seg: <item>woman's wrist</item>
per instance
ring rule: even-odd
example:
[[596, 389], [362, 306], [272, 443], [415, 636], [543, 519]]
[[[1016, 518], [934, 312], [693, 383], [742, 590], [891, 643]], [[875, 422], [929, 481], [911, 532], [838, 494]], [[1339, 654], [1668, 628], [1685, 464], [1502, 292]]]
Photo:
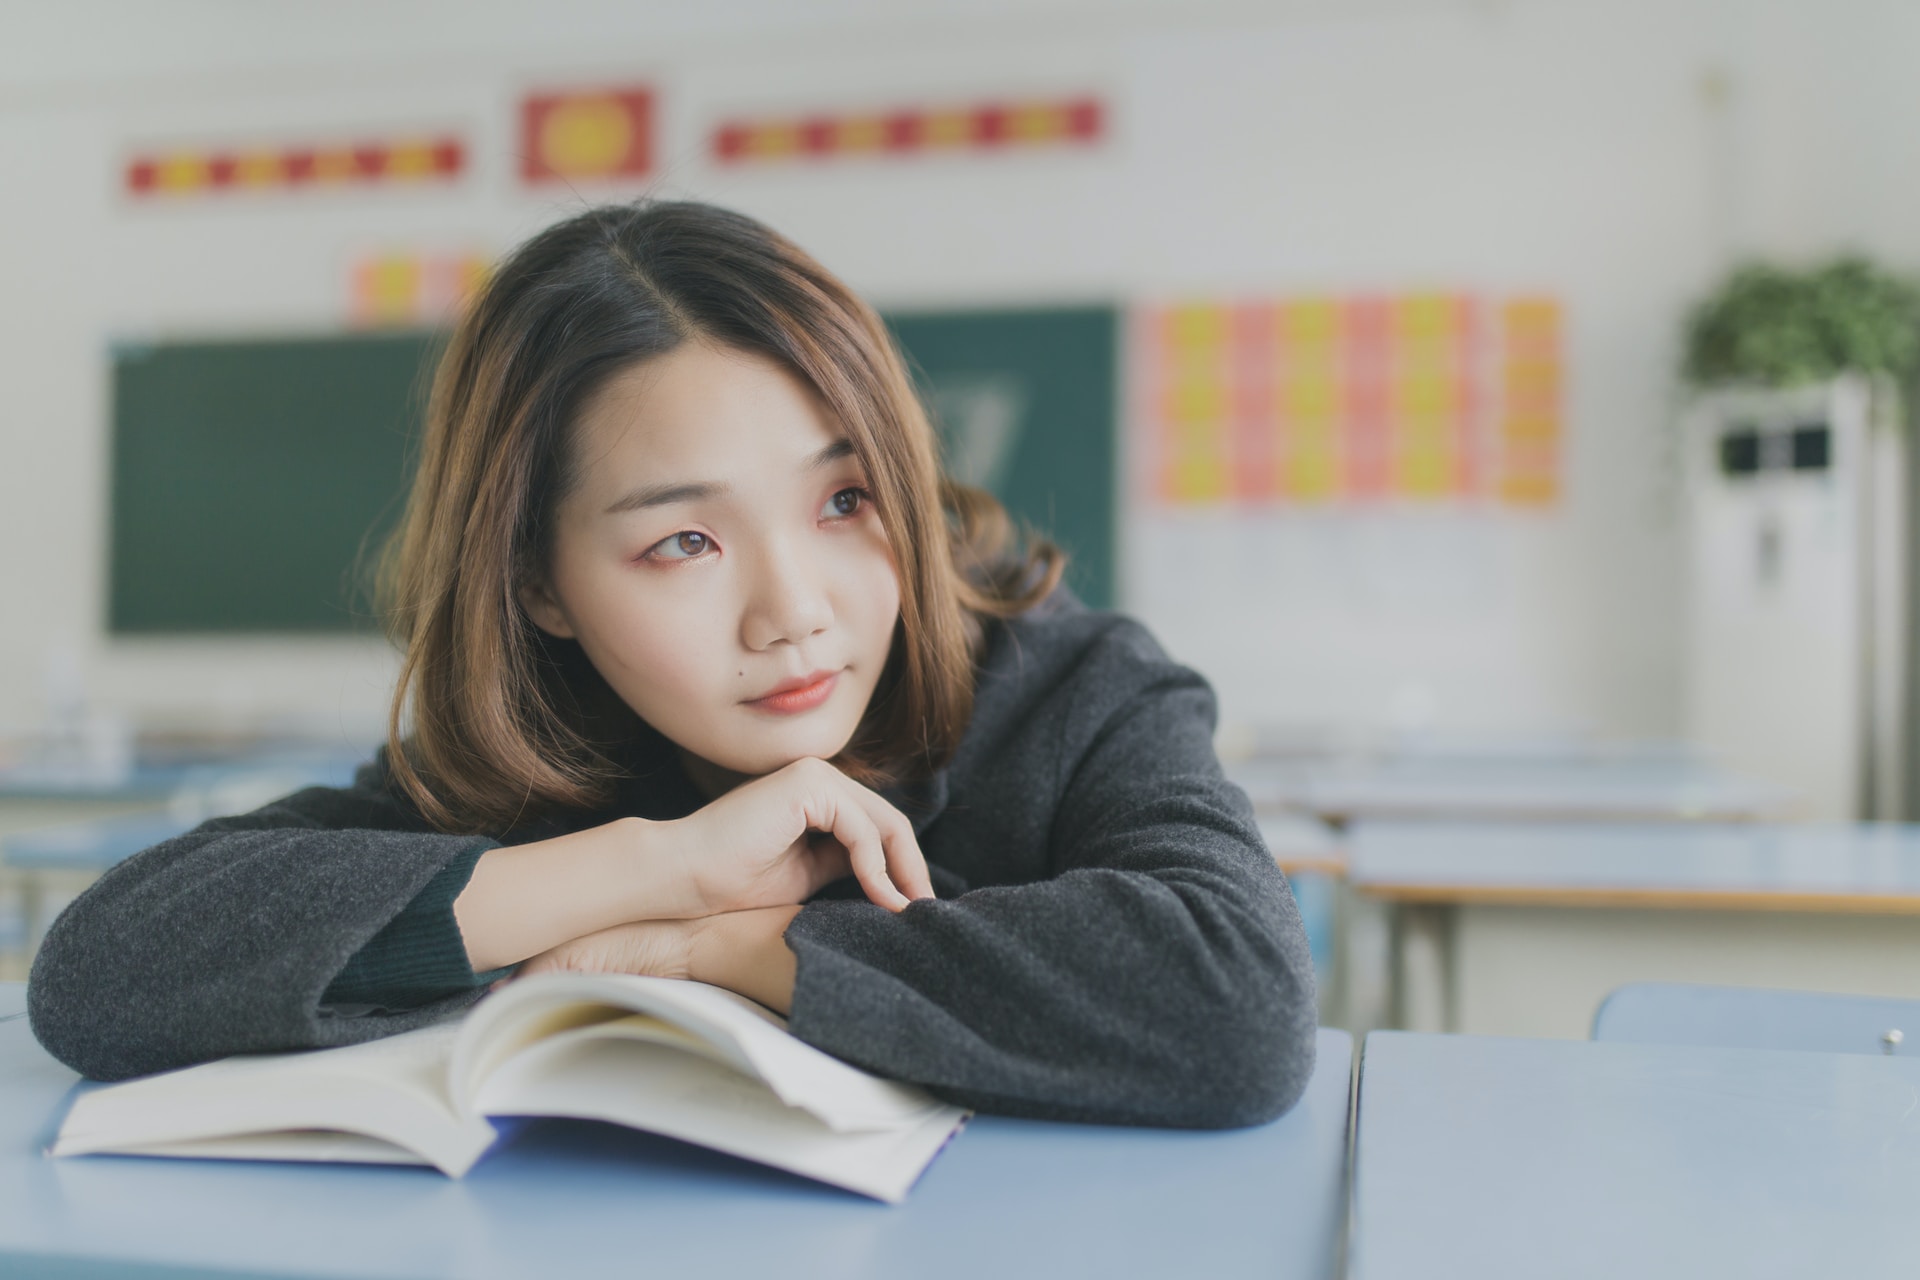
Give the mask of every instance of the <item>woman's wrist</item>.
[[480, 858], [468, 883], [454, 903], [454, 915], [475, 972], [512, 965], [565, 942], [628, 922], [688, 918], [703, 912], [698, 889], [681, 865], [683, 860], [666, 824], [630, 817], [549, 840], [491, 850]]
[[784, 940], [785, 931], [802, 907], [780, 906], [712, 915], [693, 922], [687, 955], [687, 977], [732, 990], [784, 1015], [791, 1010], [798, 961]]

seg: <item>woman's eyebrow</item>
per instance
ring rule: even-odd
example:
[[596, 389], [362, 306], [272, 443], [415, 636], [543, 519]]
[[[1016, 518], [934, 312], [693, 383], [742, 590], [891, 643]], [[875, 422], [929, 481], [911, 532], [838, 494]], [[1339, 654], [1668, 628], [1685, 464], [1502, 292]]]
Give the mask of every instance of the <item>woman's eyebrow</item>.
[[705, 500], [723, 495], [729, 487], [724, 484], [708, 482], [674, 483], [668, 482], [636, 487], [608, 506], [602, 514], [615, 515], [669, 504]]
[[811, 470], [817, 470], [828, 466], [835, 462], [855, 456], [855, 450], [851, 441], [843, 437], [815, 453], [808, 461], [807, 468]]
[[[603, 514], [614, 515], [676, 503], [706, 500], [724, 496], [730, 487], [720, 482], [662, 482], [634, 488], [608, 506]], [[836, 462], [855, 456], [856, 451], [850, 439], [842, 438], [811, 455], [805, 465], [809, 471], [822, 469]]]

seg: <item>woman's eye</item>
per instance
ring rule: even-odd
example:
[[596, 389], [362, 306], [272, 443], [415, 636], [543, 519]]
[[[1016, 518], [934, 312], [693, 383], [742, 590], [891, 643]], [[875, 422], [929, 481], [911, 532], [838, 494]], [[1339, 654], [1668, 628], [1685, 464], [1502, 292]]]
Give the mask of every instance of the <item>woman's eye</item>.
[[707, 535], [693, 531], [683, 531], [670, 536], [654, 546], [648, 553], [650, 557], [666, 560], [680, 560], [696, 558], [711, 549], [711, 540]]
[[821, 513], [823, 517], [832, 518], [836, 517], [843, 518], [851, 516], [858, 512], [863, 503], [870, 501], [870, 496], [864, 488], [851, 487], [834, 493], [824, 506]]

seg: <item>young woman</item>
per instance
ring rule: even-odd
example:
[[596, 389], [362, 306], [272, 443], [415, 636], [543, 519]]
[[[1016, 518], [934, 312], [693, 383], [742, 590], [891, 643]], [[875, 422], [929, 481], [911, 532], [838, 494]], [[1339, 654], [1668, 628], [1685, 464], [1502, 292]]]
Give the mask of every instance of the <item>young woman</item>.
[[585, 968], [691, 978], [731, 988], [789, 1016], [794, 1034], [847, 1060], [982, 1110], [1109, 1122], [1221, 1127], [1264, 1121], [1292, 1105], [1312, 1070], [1314, 995], [1307, 945], [1291, 894], [1211, 750], [1212, 693], [1126, 618], [1084, 610], [1057, 586], [1062, 558], [1044, 543], [1019, 552], [993, 499], [940, 480], [934, 435], [877, 315], [799, 249], [747, 217], [695, 203], [590, 209], [536, 236], [505, 263], [464, 318], [440, 366], [410, 505], [385, 567], [390, 619], [405, 654], [388, 745], [348, 790], [312, 789], [156, 846], [113, 870], [58, 918], [38, 954], [28, 995], [35, 1033], [56, 1056], [92, 1077], [115, 1079], [230, 1054], [338, 1045], [402, 1031], [454, 1013], [512, 974]]

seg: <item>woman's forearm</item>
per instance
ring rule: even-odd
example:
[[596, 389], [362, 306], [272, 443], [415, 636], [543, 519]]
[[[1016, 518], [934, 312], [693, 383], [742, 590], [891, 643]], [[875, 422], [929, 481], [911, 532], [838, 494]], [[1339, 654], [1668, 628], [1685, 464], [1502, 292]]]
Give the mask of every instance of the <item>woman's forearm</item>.
[[672, 867], [662, 823], [625, 818], [547, 841], [490, 850], [480, 858], [467, 885], [453, 906], [472, 969], [480, 972], [517, 963], [573, 939], [631, 921], [686, 918], [702, 912], [692, 880]]

